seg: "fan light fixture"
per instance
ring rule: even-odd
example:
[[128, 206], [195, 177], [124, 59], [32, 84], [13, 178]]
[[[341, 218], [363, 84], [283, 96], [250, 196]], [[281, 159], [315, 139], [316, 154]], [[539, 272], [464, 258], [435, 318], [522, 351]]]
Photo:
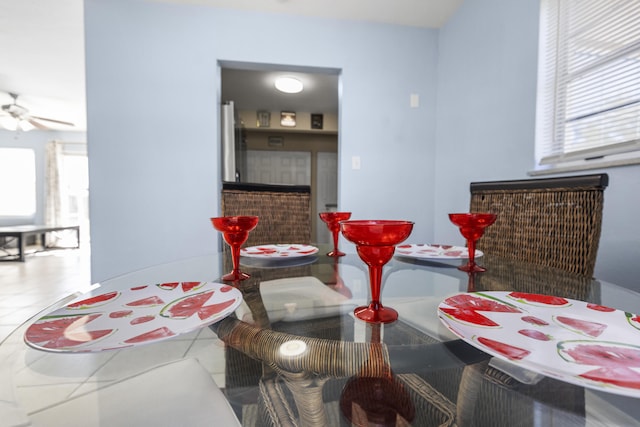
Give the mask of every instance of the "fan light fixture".
[[17, 104], [18, 94], [10, 92], [8, 93], [14, 101], [10, 104], [1, 105], [1, 110], [4, 114], [0, 118], [0, 126], [5, 129], [12, 131], [22, 131], [26, 132], [37, 128], [45, 130], [50, 129], [46, 126], [38, 122], [40, 121], [46, 121], [69, 126], [74, 126], [73, 123], [42, 117], [34, 116], [30, 115], [28, 110], [24, 107]]
[[18, 130], [26, 132], [35, 129], [33, 125], [27, 121], [22, 119], [18, 119], [11, 117], [0, 117], [0, 127], [10, 131], [16, 131]]
[[303, 83], [299, 79], [289, 76], [284, 76], [276, 78], [275, 85], [276, 89], [282, 92], [286, 93], [290, 93], [292, 94], [301, 92], [303, 89]]

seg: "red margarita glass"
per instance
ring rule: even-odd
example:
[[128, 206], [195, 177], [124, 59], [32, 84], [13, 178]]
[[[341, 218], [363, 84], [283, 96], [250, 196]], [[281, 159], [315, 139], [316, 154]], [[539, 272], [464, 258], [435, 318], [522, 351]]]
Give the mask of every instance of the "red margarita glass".
[[259, 219], [257, 216], [229, 216], [223, 217], [210, 218], [215, 229], [223, 233], [224, 240], [231, 248], [233, 268], [231, 272], [223, 276], [221, 280], [230, 281], [239, 281], [247, 279], [251, 276], [239, 270], [240, 247], [247, 240], [249, 232], [255, 228]]
[[340, 229], [340, 222], [350, 219], [351, 215], [351, 212], [322, 212], [318, 215], [322, 221], [325, 222], [328, 228], [332, 234], [333, 239], [334, 249], [326, 254], [327, 256], [334, 257], [340, 257], [346, 254], [338, 249], [338, 241]]
[[494, 223], [496, 219], [496, 215], [491, 213], [450, 213], [449, 218], [452, 223], [459, 227], [461, 233], [467, 241], [468, 253], [468, 263], [457, 268], [467, 272], [485, 272], [486, 268], [479, 266], [475, 263], [475, 249], [477, 240], [481, 238], [484, 233], [484, 229]]
[[340, 222], [341, 230], [345, 238], [356, 245], [358, 255], [369, 266], [369, 278], [371, 293], [371, 301], [369, 305], [357, 307], [354, 311], [356, 317], [369, 323], [388, 323], [397, 320], [398, 314], [396, 310], [388, 307], [383, 307], [380, 301], [382, 271], [383, 267], [391, 258], [395, 251], [395, 246], [408, 238], [412, 231], [414, 223], [410, 221], [392, 220], [350, 220]]

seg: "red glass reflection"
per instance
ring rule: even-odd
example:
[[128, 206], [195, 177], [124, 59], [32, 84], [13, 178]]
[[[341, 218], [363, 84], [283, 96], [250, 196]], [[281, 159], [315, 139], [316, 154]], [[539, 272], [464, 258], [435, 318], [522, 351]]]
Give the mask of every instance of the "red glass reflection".
[[[369, 324], [368, 327], [372, 328], [369, 357], [358, 374], [349, 379], [342, 392], [340, 402], [340, 407], [343, 414], [354, 426], [385, 426], [408, 425], [415, 419], [415, 407], [408, 392], [403, 385], [393, 373], [390, 366], [385, 360], [383, 346], [380, 339], [380, 324]], [[404, 422], [398, 423], [398, 416]]]
[[352, 298], [352, 294], [349, 288], [345, 284], [339, 273], [339, 258], [334, 258], [333, 273], [333, 277], [331, 281], [327, 282], [327, 285], [332, 289], [348, 298]]

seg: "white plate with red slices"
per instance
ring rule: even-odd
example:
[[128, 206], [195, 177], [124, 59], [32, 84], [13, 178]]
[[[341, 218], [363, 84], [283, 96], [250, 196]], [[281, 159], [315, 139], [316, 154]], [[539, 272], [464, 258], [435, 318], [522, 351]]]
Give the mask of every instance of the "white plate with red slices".
[[[396, 246], [395, 255], [418, 259], [443, 261], [444, 260], [464, 260], [468, 259], [468, 248], [464, 247], [439, 244], [405, 244]], [[475, 254], [476, 259], [484, 255], [482, 251], [476, 249]]]
[[503, 291], [463, 293], [446, 298], [438, 307], [438, 315], [443, 324], [455, 334], [470, 344], [494, 356], [535, 372], [570, 383], [597, 390], [634, 397], [640, 397], [640, 316], [600, 305], [553, 296]]
[[40, 318], [28, 327], [24, 336], [25, 341], [29, 346], [41, 350], [53, 352], [95, 352], [118, 349], [161, 341], [212, 324], [231, 314], [242, 303], [242, 295], [237, 289], [228, 285], [212, 282], [168, 282], [158, 284], [137, 286], [128, 289], [112, 291], [90, 296], [84, 296]]
[[305, 257], [317, 254], [319, 250], [317, 247], [303, 244], [270, 244], [268, 245], [261, 245], [242, 248], [240, 252], [240, 256], [273, 260], [287, 260], [292, 258]]

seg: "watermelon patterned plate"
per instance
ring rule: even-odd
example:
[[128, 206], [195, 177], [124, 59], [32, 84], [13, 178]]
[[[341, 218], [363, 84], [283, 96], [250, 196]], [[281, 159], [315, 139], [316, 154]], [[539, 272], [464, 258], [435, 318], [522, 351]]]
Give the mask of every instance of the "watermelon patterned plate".
[[442, 323], [458, 336], [470, 344], [498, 358], [511, 362], [520, 367], [560, 380], [592, 389], [634, 397], [640, 397], [640, 316], [600, 305], [553, 296], [503, 291], [482, 292], [457, 294], [442, 301], [438, 308], [438, 315]]
[[[433, 260], [459, 260], [468, 258], [468, 249], [464, 247], [447, 245], [435, 244], [406, 244], [396, 246], [395, 255], [418, 259]], [[482, 251], [476, 250], [475, 253], [475, 257], [478, 258], [484, 255]]]
[[93, 296], [84, 296], [42, 317], [29, 326], [24, 335], [25, 342], [31, 347], [41, 350], [53, 352], [96, 352], [123, 348], [156, 342], [189, 332], [216, 322], [232, 313], [242, 303], [242, 295], [238, 290], [228, 285], [211, 282], [169, 282], [150, 285], [145, 285], [103, 293]]
[[271, 259], [275, 260], [280, 259], [284, 260], [299, 257], [304, 257], [316, 254], [319, 250], [317, 247], [303, 244], [273, 244], [271, 245], [262, 245], [249, 247], [241, 249], [240, 254], [241, 256], [258, 258]]

